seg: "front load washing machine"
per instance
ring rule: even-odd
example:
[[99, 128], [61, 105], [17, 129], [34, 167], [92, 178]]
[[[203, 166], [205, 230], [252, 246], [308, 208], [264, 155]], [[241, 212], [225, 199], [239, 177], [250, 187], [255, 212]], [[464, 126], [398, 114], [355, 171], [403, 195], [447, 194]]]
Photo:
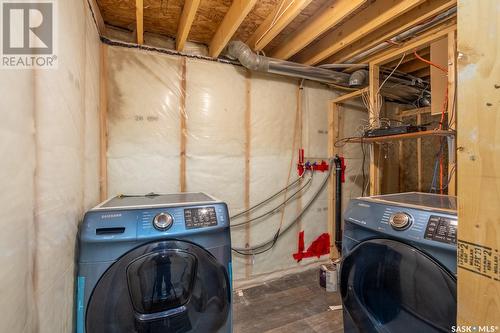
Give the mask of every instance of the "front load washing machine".
[[450, 332], [452, 326], [456, 325], [456, 242], [457, 228], [456, 197], [413, 192], [352, 199], [345, 213], [343, 240], [343, 261], [341, 265], [340, 282], [344, 313], [344, 332], [349, 333], [373, 333], [377, 332], [394, 333]]
[[226, 333], [231, 332], [231, 257], [229, 218], [226, 204], [203, 193], [182, 193], [176, 194], [133, 196], [117, 196], [87, 212], [79, 229], [79, 253], [78, 258], [76, 331], [90, 333], [161, 332]]

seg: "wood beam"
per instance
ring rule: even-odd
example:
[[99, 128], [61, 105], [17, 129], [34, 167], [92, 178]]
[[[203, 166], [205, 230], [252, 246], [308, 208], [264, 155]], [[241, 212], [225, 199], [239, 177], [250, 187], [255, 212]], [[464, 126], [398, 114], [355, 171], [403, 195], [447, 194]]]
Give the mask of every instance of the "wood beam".
[[[380, 171], [379, 166], [380, 146], [374, 143], [370, 145], [370, 156], [369, 173], [370, 195], [375, 195], [380, 194]], [[370, 105], [377, 109], [379, 108], [378, 96], [380, 83], [380, 69], [378, 65], [374, 64], [370, 64], [369, 71], [369, 91]], [[369, 123], [376, 127], [379, 125], [379, 115], [376, 114], [373, 109], [369, 110]]]
[[248, 46], [255, 50], [261, 50], [271, 42], [278, 34], [310, 4], [312, 0], [285, 0], [282, 5], [277, 7], [263, 22], [246, 42]]
[[426, 0], [403, 0], [394, 5], [392, 0], [381, 0], [366, 8], [361, 14], [355, 16], [340, 27], [330, 32], [312, 47], [309, 48], [297, 57], [294, 61], [310, 65], [315, 65], [339, 51], [348, 45], [362, 38], [381, 27], [392, 20], [424, 2]]
[[212, 39], [209, 46], [209, 55], [214, 58], [218, 57], [224, 48], [238, 28], [244, 19], [256, 4], [257, 0], [234, 0], [231, 5], [223, 20], [219, 26]]
[[365, 93], [368, 93], [369, 89], [367, 88], [362, 88], [364, 89], [357, 90], [350, 93], [345, 94], [338, 97], [333, 100], [332, 102], [337, 104], [344, 103], [348, 100], [355, 99], [353, 98], [359, 97]]
[[[418, 50], [418, 54], [424, 58], [428, 60], [429, 60], [430, 50], [429, 46], [420, 50]], [[401, 63], [400, 67], [401, 66], [412, 61], [416, 59], [416, 57], [412, 54], [407, 54]], [[393, 68], [399, 63], [400, 59], [397, 59], [384, 65], [384, 67]]]
[[500, 86], [500, 59], [499, 55], [500, 35], [498, 0], [481, 0], [479, 1], [460, 1], [458, 20], [458, 111], [457, 133], [458, 137], [458, 213], [457, 276], [457, 325], [471, 326], [482, 325], [495, 327], [500, 325], [500, 273], [498, 266], [500, 247], [500, 149], [500, 139], [498, 128], [500, 121], [500, 104], [499, 100]]
[[[392, 38], [409, 29], [430, 19], [438, 14], [456, 6], [456, 0], [435, 0], [425, 2], [406, 13], [393, 20], [366, 36], [348, 45], [343, 49], [323, 61], [325, 63], [343, 63], [351, 59], [355, 56], [372, 48]], [[357, 62], [365, 61], [362, 59]]]
[[339, 23], [366, 2], [366, 0], [337, 0], [323, 10], [306, 21], [298, 31], [298, 32], [281, 44], [272, 52], [271, 56], [280, 59], [287, 59], [294, 55], [315, 40], [319, 36]]
[[[430, 66], [427, 66], [421, 69], [411, 73], [412, 75], [420, 78], [430, 76], [431, 74], [431, 70]], [[439, 103], [442, 104], [442, 103], [443, 102]]]
[[201, 0], [186, 0], [183, 8], [178, 27], [176, 38], [176, 51], [182, 51], [188, 36], [198, 8]]
[[[455, 100], [456, 92], [456, 70], [457, 48], [456, 30], [448, 34], [447, 43], [448, 41], [448, 63], [447, 61], [448, 69], [448, 120], [450, 123], [450, 130], [456, 130], [457, 109]], [[448, 191], [448, 195], [456, 195], [456, 178], [457, 172], [456, 153], [452, 154], [454, 155], [448, 157], [448, 180], [449, 178]], [[457, 152], [455, 139], [452, 144], [452, 151]]]
[[[409, 73], [415, 72], [429, 67], [429, 64], [417, 59], [411, 61], [401, 65], [397, 68], [397, 70], [402, 72]], [[422, 58], [429, 60], [428, 56]]]
[[96, 0], [88, 0], [89, 4], [95, 23], [96, 24], [99, 35], [102, 36], [106, 35], [106, 27], [103, 18]]
[[137, 40], [137, 44], [142, 45], [144, 42], [144, 36], [143, 17], [143, 13], [144, 9], [143, 0], [136, 0], [136, 28]]

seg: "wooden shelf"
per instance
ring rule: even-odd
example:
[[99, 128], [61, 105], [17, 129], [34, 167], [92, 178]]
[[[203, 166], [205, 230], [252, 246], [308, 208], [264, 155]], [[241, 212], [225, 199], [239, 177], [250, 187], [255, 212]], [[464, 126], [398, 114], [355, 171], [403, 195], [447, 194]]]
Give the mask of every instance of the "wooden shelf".
[[384, 142], [401, 140], [410, 139], [415, 139], [423, 137], [434, 136], [454, 136], [456, 132], [445, 130], [428, 130], [426, 131], [422, 131], [410, 133], [394, 135], [376, 137], [366, 138], [353, 138], [348, 140], [347, 143], [380, 143]]

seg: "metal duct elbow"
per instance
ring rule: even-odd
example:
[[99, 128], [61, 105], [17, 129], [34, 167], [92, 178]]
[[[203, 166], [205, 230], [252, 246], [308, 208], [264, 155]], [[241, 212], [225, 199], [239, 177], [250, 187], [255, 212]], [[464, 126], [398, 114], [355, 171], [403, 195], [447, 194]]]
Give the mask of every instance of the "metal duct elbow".
[[229, 43], [227, 50], [228, 56], [239, 60], [240, 63], [245, 67], [251, 70], [265, 72], [269, 72], [269, 61], [267, 57], [262, 56], [258, 55], [251, 50], [246, 44], [240, 41], [233, 41]]
[[349, 86], [352, 87], [357, 87], [366, 86], [367, 84], [369, 74], [367, 70], [359, 70], [352, 73], [349, 79]]

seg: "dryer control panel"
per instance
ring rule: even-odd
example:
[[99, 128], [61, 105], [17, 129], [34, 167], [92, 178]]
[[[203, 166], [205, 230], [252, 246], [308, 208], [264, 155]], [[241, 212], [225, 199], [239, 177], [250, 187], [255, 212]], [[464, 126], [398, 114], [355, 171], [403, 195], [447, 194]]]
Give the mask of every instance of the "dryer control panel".
[[188, 208], [184, 209], [184, 217], [186, 229], [191, 229], [215, 226], [217, 225], [217, 217], [215, 207], [204, 207], [200, 208]]
[[441, 216], [431, 215], [429, 218], [427, 226], [425, 232], [424, 238], [445, 243], [456, 244], [457, 226], [457, 220], [450, 218]]

